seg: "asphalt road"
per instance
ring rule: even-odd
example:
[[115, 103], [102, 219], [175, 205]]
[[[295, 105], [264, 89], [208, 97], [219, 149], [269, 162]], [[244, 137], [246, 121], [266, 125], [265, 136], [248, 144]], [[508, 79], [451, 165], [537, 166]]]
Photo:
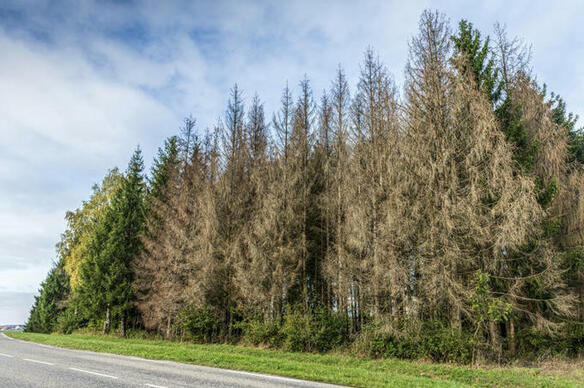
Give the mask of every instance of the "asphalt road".
[[140, 358], [60, 348], [13, 339], [0, 333], [0, 388], [28, 388], [105, 387], [141, 387], [162, 388], [187, 387], [334, 387], [330, 385], [274, 376], [184, 364], [166, 361], [150, 360]]

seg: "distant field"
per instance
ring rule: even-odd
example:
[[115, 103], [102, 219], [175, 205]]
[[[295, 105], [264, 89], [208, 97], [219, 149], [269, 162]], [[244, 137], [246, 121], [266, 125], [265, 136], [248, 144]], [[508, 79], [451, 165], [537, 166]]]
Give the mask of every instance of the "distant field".
[[165, 360], [278, 375], [351, 386], [382, 387], [462, 387], [475, 386], [498, 387], [584, 387], [584, 375], [580, 366], [566, 367], [551, 371], [532, 368], [500, 368], [486, 369], [394, 360], [368, 360], [344, 355], [295, 353], [227, 345], [200, 345], [162, 341], [130, 339], [87, 335], [52, 335], [10, 332], [10, 337], [63, 347]]

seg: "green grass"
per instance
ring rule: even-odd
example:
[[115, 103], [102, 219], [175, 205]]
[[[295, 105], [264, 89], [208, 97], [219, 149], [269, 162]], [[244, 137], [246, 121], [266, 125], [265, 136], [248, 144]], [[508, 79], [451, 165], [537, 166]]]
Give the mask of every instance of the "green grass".
[[372, 360], [343, 355], [295, 353], [228, 345], [207, 345], [138, 339], [121, 339], [116, 337], [87, 335], [55, 335], [10, 332], [6, 334], [14, 338], [62, 347], [87, 350], [194, 364], [264, 373], [352, 386], [381, 387], [454, 387], [479, 386], [494, 387], [584, 387], [584, 381], [568, 375], [541, 371], [533, 368], [518, 368], [514, 367], [485, 369], [390, 359], [380, 360]]

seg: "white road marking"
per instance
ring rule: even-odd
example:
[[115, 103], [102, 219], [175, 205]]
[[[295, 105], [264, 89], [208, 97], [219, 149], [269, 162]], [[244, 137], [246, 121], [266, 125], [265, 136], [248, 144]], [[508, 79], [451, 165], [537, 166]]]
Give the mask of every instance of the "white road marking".
[[263, 378], [283, 381], [294, 382], [304, 383], [321, 384], [330, 385], [326, 383], [321, 383], [313, 381], [291, 378], [280, 376], [263, 374], [251, 372], [244, 371], [230, 370], [222, 369], [222, 370], [236, 374], [244, 375]]
[[6, 354], [0, 353], [0, 356], [6, 357], [13, 358], [14, 356]]
[[166, 388], [168, 387], [157, 385], [146, 383], [144, 385], [149, 387], [158, 388]]
[[1, 333], [2, 337], [3, 337], [10, 340], [14, 340], [14, 339], [10, 337], [3, 333]]
[[114, 379], [118, 379], [118, 377], [116, 376], [108, 375], [86, 370], [69, 367], [68, 369], [76, 371], [90, 374]]
[[53, 363], [47, 362], [31, 359], [25, 359], [27, 358], [23, 359], [23, 360], [36, 363], [48, 365], [54, 365]]

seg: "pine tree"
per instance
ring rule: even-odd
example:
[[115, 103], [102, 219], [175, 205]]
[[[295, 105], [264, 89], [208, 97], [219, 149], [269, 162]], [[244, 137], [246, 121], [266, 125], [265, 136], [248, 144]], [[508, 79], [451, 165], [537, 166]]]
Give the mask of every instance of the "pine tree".
[[[111, 322], [111, 307], [107, 302], [107, 291], [105, 281], [105, 277], [108, 269], [105, 252], [112, 223], [112, 210], [110, 205], [105, 210], [105, 214], [101, 217], [96, 225], [91, 232], [86, 250], [86, 258], [81, 264], [79, 272], [80, 281], [76, 291], [76, 302], [80, 308], [80, 312], [86, 320], [92, 323], [103, 322], [103, 333], [109, 333]], [[119, 195], [121, 189], [121, 185], [114, 191], [114, 197]]]
[[290, 144], [290, 139], [293, 116], [293, 99], [287, 83], [280, 98], [281, 108], [273, 117], [272, 121], [276, 134], [277, 139], [276, 146], [278, 147], [281, 157], [287, 159], [288, 152]]
[[537, 146], [529, 136], [522, 120], [522, 109], [521, 102], [513, 96], [514, 86], [519, 78], [529, 77], [529, 71], [528, 66], [530, 55], [530, 51], [522, 42], [517, 39], [510, 40], [506, 37], [506, 29], [498, 24], [494, 27], [497, 41], [497, 57], [499, 62], [498, 66], [502, 80], [502, 91], [503, 99], [501, 104], [496, 107], [496, 114], [501, 125], [501, 129], [505, 134], [507, 140], [515, 146], [515, 159], [524, 171], [529, 171], [533, 165]]
[[48, 333], [54, 332], [57, 328], [59, 315], [65, 310], [68, 296], [70, 290], [69, 285], [69, 278], [63, 267], [62, 261], [58, 261], [49, 272], [46, 279], [43, 282], [39, 291], [39, 295], [35, 297], [35, 301], [31, 310], [29, 319], [25, 326], [25, 331], [29, 332]]
[[[357, 309], [351, 305], [357, 299], [362, 314], [372, 315], [376, 318], [389, 309], [393, 299], [388, 290], [398, 285], [386, 280], [387, 275], [400, 272], [400, 267], [396, 265], [392, 251], [385, 246], [384, 225], [388, 216], [388, 200], [397, 198], [392, 194], [394, 180], [399, 167], [393, 165], [393, 160], [398, 161], [398, 133], [396, 126], [396, 89], [386, 69], [375, 56], [373, 50], [367, 49], [361, 71], [361, 75], [352, 107], [354, 145], [350, 165], [350, 174], [356, 178], [348, 185], [349, 197], [346, 214], [347, 246], [352, 255], [344, 255], [350, 262], [345, 265], [349, 284], [345, 285], [349, 305], [345, 308], [353, 312]], [[359, 317], [353, 316], [355, 322]]]
[[332, 148], [327, 171], [328, 175], [326, 179], [327, 185], [324, 194], [323, 203], [327, 212], [331, 237], [327, 238], [328, 246], [326, 251], [324, 272], [325, 272], [336, 296], [333, 301], [330, 294], [327, 299], [329, 304], [334, 304], [335, 309], [344, 312], [351, 282], [353, 279], [348, 268], [352, 268], [351, 255], [347, 248], [347, 237], [346, 215], [349, 197], [347, 189], [350, 185], [349, 168], [350, 159], [349, 138], [349, 120], [350, 98], [348, 84], [343, 69], [339, 67], [330, 92], [331, 115], [330, 120], [330, 127]]
[[140, 255], [142, 248], [141, 236], [144, 230], [144, 204], [145, 184], [143, 176], [143, 161], [139, 147], [133, 155], [121, 185], [112, 198], [112, 203], [103, 219], [94, 231], [88, 251], [88, 259], [81, 267], [81, 286], [79, 292], [80, 301], [88, 318], [95, 321], [99, 320], [101, 315], [104, 319], [104, 333], [109, 332], [112, 318], [116, 319], [119, 323], [120, 335], [125, 336], [126, 325], [131, 318], [137, 321], [137, 316], [130, 316], [133, 309], [134, 300], [133, 283], [134, 275], [133, 266], [134, 262]]
[[[139, 259], [134, 261], [134, 268], [136, 275], [134, 287], [137, 292], [137, 306], [146, 328], [151, 329], [156, 328], [161, 330], [165, 326], [165, 335], [170, 336], [171, 323], [182, 300], [181, 296], [168, 291], [168, 262], [174, 257], [168, 244], [172, 246], [176, 243], [175, 236], [172, 232], [173, 222], [177, 215], [176, 202], [180, 192], [180, 172], [184, 164], [181, 159], [181, 155], [191, 154], [193, 146], [190, 141], [183, 140], [183, 148], [190, 147], [190, 151], [179, 148], [179, 138], [173, 136], [165, 141], [164, 148], [160, 148], [153, 164], [148, 194], [146, 198], [145, 232], [142, 238], [144, 248]], [[176, 278], [171, 280], [176, 283]]]
[[227, 337], [231, 337], [233, 326], [235, 322], [235, 310], [237, 295], [237, 291], [234, 281], [235, 267], [247, 258], [246, 246], [244, 242], [243, 230], [251, 218], [251, 183], [249, 174], [250, 156], [248, 133], [246, 129], [245, 114], [242, 96], [242, 92], [236, 84], [231, 91], [231, 95], [225, 115], [225, 126], [223, 130], [223, 150], [224, 172], [218, 183], [215, 202], [218, 216], [221, 220], [219, 227], [219, 234], [221, 239], [220, 256], [213, 267], [209, 267], [210, 275], [215, 280], [215, 288], [211, 294], [214, 301], [211, 305], [223, 314], [222, 323], [223, 331]]
[[[500, 353], [499, 323], [508, 320], [510, 311], [518, 315], [531, 303], [532, 318], [542, 325], [551, 324], [542, 313], [547, 309], [565, 311], [565, 301], [554, 252], [544, 246], [538, 246], [534, 255], [527, 255], [518, 262], [516, 254], [534, 237], [543, 239], [538, 227], [544, 214], [535, 197], [535, 187], [531, 179], [517, 174], [513, 167], [511, 149], [498, 129], [486, 94], [479, 91], [458, 64], [448, 65], [448, 29], [441, 14], [423, 13], [419, 36], [413, 40], [410, 60], [406, 112], [409, 125], [407, 167], [411, 173], [407, 183], [412, 222], [409, 227], [416, 257], [416, 295], [420, 299], [419, 312], [427, 319], [448, 319], [453, 327], [461, 327], [462, 318], [471, 319], [477, 331], [487, 333], [494, 349]], [[542, 287], [536, 301], [529, 286], [536, 283]], [[464, 274], [479, 273], [473, 281]], [[486, 288], [488, 300], [479, 297]], [[424, 47], [436, 48], [427, 51]]]
[[259, 314], [265, 319], [280, 319], [284, 313], [286, 304], [291, 302], [287, 292], [296, 282], [298, 271], [297, 265], [300, 248], [300, 216], [295, 212], [298, 193], [295, 189], [294, 182], [291, 178], [295, 173], [291, 141], [293, 105], [289, 88], [285, 87], [281, 101], [282, 105], [278, 115], [274, 115], [273, 121], [278, 141], [268, 154], [264, 169], [256, 170], [255, 179], [262, 178], [257, 183], [263, 186], [257, 209], [247, 229], [246, 238], [251, 260], [239, 263], [239, 285], [244, 303], [243, 310], [251, 314]]
[[249, 111], [246, 129], [247, 134], [246, 137], [249, 144], [248, 147], [251, 160], [251, 168], [253, 168], [265, 161], [268, 143], [268, 129], [265, 122], [264, 107], [257, 94], [255, 94]]
[[306, 76], [300, 83], [300, 93], [294, 111], [290, 141], [290, 153], [291, 173], [288, 177], [292, 182], [291, 202], [294, 211], [298, 218], [293, 224], [299, 225], [299, 230], [291, 230], [292, 235], [298, 236], [298, 253], [295, 284], [291, 284], [288, 293], [288, 303], [308, 307], [309, 276], [308, 271], [310, 257], [309, 256], [310, 233], [309, 214], [310, 195], [313, 182], [310, 173], [310, 160], [313, 150], [313, 120], [315, 107], [310, 82]]
[[[149, 180], [149, 184], [148, 197], [154, 199], [164, 202], [168, 200], [170, 193], [168, 192], [170, 183], [178, 170], [180, 162], [179, 153], [179, 139], [175, 135], [165, 140], [164, 147], [158, 149], [158, 155], [155, 159], [152, 167], [151, 176]], [[190, 140], [185, 140], [185, 143], [190, 143]]]
[[464, 56], [464, 60], [459, 62], [463, 67], [461, 71], [470, 71], [475, 85], [486, 93], [493, 104], [496, 104], [500, 99], [503, 86], [503, 82], [500, 78], [499, 69], [496, 65], [495, 59], [491, 51], [489, 36], [482, 43], [480, 31], [474, 28], [472, 24], [463, 18], [459, 23], [458, 35], [451, 36], [457, 54]]
[[247, 173], [249, 181], [248, 188], [247, 212], [246, 223], [241, 232], [242, 253], [234, 264], [235, 270], [235, 279], [240, 300], [239, 305], [242, 311], [253, 314], [258, 314], [266, 318], [274, 318], [274, 301], [275, 293], [273, 289], [273, 243], [267, 235], [273, 232], [265, 228], [269, 223], [268, 218], [273, 215], [265, 213], [269, 192], [269, 187], [266, 183], [266, 177], [272, 174], [268, 151], [268, 128], [265, 122], [263, 105], [256, 94], [249, 109], [246, 129], [249, 154]]
[[144, 229], [144, 206], [145, 184], [143, 174], [144, 167], [140, 148], [136, 149], [130, 161], [125, 175], [123, 184], [112, 202], [112, 224], [104, 254], [106, 261], [106, 269], [105, 284], [107, 305], [112, 307], [112, 313], [119, 318], [120, 336], [125, 336], [126, 326], [133, 308], [134, 298], [133, 286], [134, 274], [132, 266], [134, 262], [139, 256], [143, 247], [141, 239]]
[[333, 208], [330, 200], [332, 173], [331, 159], [333, 150], [332, 135], [332, 107], [328, 93], [323, 91], [317, 111], [317, 128], [313, 153], [309, 166], [309, 174], [313, 180], [309, 198], [309, 207], [308, 218], [311, 244], [309, 250], [311, 259], [307, 271], [310, 278], [309, 297], [311, 308], [316, 309], [330, 306], [326, 299], [327, 282], [324, 273], [325, 259], [332, 248], [333, 238]]

